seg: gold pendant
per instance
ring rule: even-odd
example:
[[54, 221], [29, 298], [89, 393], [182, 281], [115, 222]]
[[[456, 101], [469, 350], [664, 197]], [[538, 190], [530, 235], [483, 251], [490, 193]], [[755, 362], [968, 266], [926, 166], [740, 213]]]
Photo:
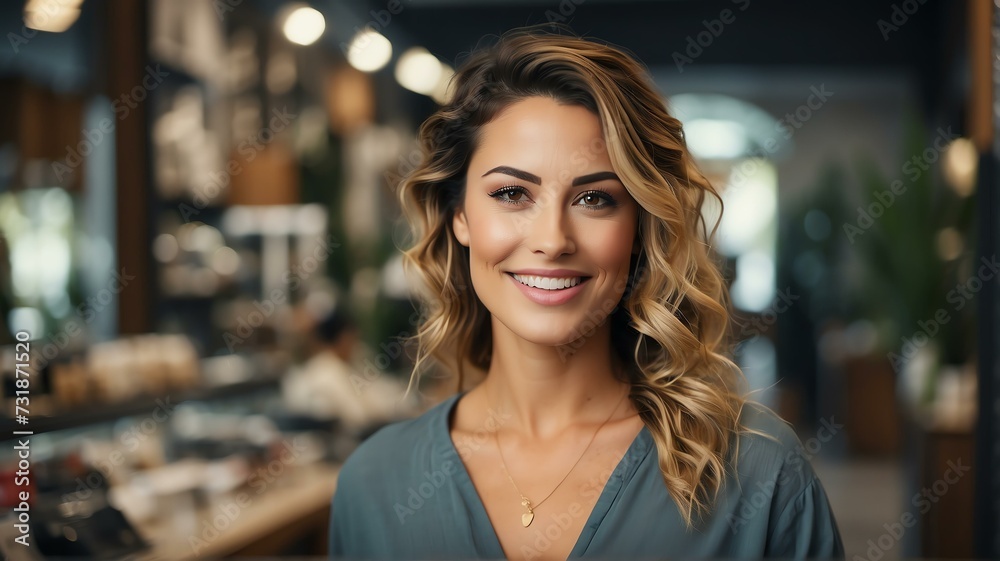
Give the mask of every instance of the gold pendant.
[[522, 514], [522, 525], [526, 528], [530, 525], [533, 519], [533, 512], [529, 510], [529, 512]]
[[530, 502], [527, 498], [522, 495], [522, 500], [521, 504], [527, 509], [526, 513], [522, 514], [522, 525], [526, 528], [531, 524], [534, 515], [531, 506]]

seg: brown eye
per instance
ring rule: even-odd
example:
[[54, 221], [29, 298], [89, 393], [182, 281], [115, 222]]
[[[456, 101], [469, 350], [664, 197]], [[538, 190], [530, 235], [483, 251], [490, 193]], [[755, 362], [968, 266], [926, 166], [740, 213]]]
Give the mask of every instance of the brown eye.
[[614, 200], [609, 194], [602, 191], [594, 190], [581, 194], [577, 200], [577, 204], [591, 210], [600, 210], [617, 206]]
[[517, 186], [506, 186], [489, 194], [489, 196], [504, 204], [520, 206], [520, 203], [529, 201], [528, 194], [524, 188]]

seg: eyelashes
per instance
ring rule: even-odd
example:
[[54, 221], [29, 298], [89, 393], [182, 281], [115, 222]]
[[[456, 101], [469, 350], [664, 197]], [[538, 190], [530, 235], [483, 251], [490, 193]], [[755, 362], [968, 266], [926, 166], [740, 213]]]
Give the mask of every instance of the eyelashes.
[[[487, 194], [502, 204], [513, 206], [520, 206], [530, 200], [528, 191], [523, 187], [516, 185], [506, 185]], [[580, 194], [575, 202], [594, 197], [600, 199], [600, 204], [583, 204], [579, 206], [592, 210], [599, 210], [616, 207], [618, 204], [611, 194], [599, 189], [591, 189]], [[518, 198], [511, 198], [516, 195]]]
[[[502, 203], [516, 206], [525, 202], [527, 195], [527, 191], [522, 187], [514, 185], [507, 185], [487, 194], [492, 198]], [[523, 197], [518, 199], [510, 199], [514, 194]]]

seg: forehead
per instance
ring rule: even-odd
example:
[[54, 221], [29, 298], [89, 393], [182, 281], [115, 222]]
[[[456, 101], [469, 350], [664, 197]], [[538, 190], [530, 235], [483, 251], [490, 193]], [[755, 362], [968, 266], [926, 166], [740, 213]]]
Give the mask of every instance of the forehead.
[[547, 162], [570, 159], [576, 162], [592, 161], [608, 164], [600, 119], [593, 113], [581, 105], [567, 105], [546, 97], [532, 97], [513, 103], [481, 129], [477, 149], [473, 156], [473, 166], [477, 162], [484, 166], [498, 158], [517, 158], [523, 166], [532, 163], [543, 165]]

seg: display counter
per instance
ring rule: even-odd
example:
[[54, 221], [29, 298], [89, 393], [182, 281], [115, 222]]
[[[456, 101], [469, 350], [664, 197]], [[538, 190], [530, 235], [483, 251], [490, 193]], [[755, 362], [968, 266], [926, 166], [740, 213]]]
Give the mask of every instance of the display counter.
[[137, 526], [137, 530], [152, 545], [151, 549], [136, 557], [138, 561], [205, 559], [236, 556], [278, 555], [293, 552], [297, 555], [312, 556], [326, 555], [330, 505], [340, 466], [320, 462], [296, 468], [269, 483], [261, 492], [253, 489], [238, 490], [194, 510], [194, 516], [161, 517], [156, 522]]

